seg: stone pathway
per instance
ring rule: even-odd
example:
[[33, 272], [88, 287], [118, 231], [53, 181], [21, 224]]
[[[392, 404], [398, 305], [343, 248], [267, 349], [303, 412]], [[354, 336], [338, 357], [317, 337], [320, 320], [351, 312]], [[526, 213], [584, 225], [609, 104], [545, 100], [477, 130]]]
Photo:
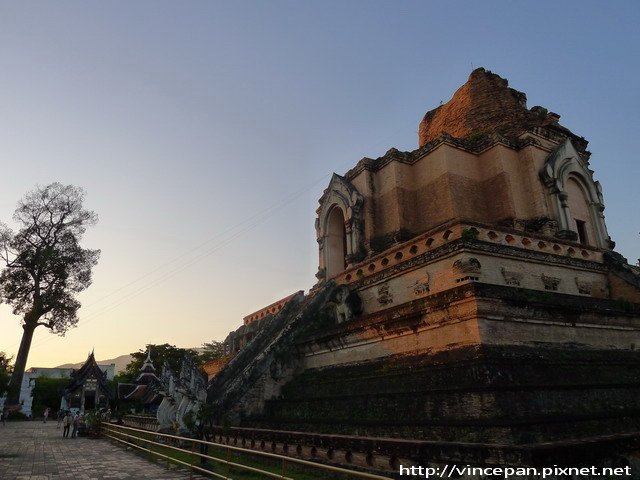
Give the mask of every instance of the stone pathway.
[[[183, 470], [172, 469], [168, 470], [104, 439], [74, 438], [62, 438], [62, 429], [57, 429], [55, 420], [45, 424], [40, 421], [9, 421], [4, 427], [0, 422], [0, 479], [5, 480], [103, 480], [138, 479], [185, 480], [190, 478], [189, 473]], [[193, 479], [204, 479], [205, 477], [193, 474]]]

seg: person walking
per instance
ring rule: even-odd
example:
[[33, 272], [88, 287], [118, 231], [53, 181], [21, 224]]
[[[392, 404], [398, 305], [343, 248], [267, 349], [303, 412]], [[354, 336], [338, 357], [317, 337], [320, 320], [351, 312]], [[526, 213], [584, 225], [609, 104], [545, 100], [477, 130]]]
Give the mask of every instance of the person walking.
[[66, 412], [65, 416], [62, 423], [63, 423], [63, 438], [68, 438], [71, 422], [72, 421], [71, 416], [69, 412]]
[[73, 422], [73, 427], [72, 431], [71, 438], [76, 438], [77, 436], [79, 425], [79, 421], [80, 417], [79, 413], [76, 413], [73, 417], [72, 424]]
[[3, 426], [6, 426], [6, 422], [8, 417], [9, 412], [8, 409], [4, 409], [4, 410], [1, 415], [2, 419]]
[[55, 428], [59, 429], [64, 417], [64, 411], [61, 409], [60, 409], [57, 414], [57, 427]]
[[43, 423], [47, 423], [47, 419], [49, 415], [50, 411], [49, 407], [46, 407], [43, 414]]

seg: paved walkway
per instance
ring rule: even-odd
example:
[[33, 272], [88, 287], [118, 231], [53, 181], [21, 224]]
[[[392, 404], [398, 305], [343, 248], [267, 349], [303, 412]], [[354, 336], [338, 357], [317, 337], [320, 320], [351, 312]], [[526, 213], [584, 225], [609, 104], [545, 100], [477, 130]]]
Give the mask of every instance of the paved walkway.
[[[174, 469], [168, 470], [161, 465], [153, 463], [104, 439], [74, 438], [62, 438], [62, 429], [57, 429], [55, 420], [45, 424], [41, 421], [9, 421], [4, 427], [0, 422], [0, 479], [5, 480], [103, 480], [138, 479], [183, 480], [190, 478], [188, 472]], [[193, 479], [205, 478], [194, 474]]]

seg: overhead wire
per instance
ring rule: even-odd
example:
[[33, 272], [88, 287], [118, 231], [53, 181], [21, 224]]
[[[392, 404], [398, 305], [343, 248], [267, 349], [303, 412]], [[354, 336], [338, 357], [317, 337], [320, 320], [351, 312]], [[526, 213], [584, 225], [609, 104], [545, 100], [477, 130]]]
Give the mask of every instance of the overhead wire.
[[[149, 277], [156, 273], [168, 268], [185, 258], [189, 259], [164, 273], [158, 278], [154, 279], [119, 299], [102, 307], [95, 311], [82, 316], [83, 326], [96, 318], [109, 312], [143, 294], [152, 288], [165, 282], [204, 258], [215, 253], [232, 242], [232, 241], [258, 226], [273, 215], [276, 211], [289, 204], [297, 198], [307, 192], [313, 187], [331, 175], [325, 174], [277, 202], [257, 212], [241, 221], [214, 235], [198, 245], [147, 272], [139, 277], [94, 301], [83, 308], [85, 312], [95, 306]], [[31, 346], [38, 346], [53, 340], [55, 337], [49, 336]], [[220, 242], [206, 249], [205, 247], [221, 237]], [[376, 147], [385, 141], [381, 139], [370, 148]], [[194, 253], [204, 249], [204, 251], [193, 256]], [[14, 349], [20, 342], [13, 345]], [[227, 238], [223, 238], [226, 235], [232, 235]]]
[[[159, 277], [145, 284], [112, 303], [106, 305], [94, 312], [82, 316], [83, 326], [96, 318], [128, 302], [156, 286], [168, 280], [196, 263], [202, 259], [218, 251], [229, 244], [234, 240], [246, 233], [273, 216], [276, 212], [292, 202], [329, 176], [325, 174], [279, 201], [267, 207], [230, 227], [223, 232], [218, 233], [204, 242], [141, 276], [135, 280], [91, 303], [88, 307], [93, 306], [148, 277], [154, 273], [164, 269], [182, 259], [186, 257], [192, 257], [174, 268], [164, 273]], [[231, 235], [221, 240], [216, 244], [193, 256], [194, 252], [201, 250], [215, 239], [228, 234]], [[38, 342], [31, 346], [38, 346], [51, 341], [55, 338], [50, 336]], [[13, 348], [20, 344], [16, 343]]]

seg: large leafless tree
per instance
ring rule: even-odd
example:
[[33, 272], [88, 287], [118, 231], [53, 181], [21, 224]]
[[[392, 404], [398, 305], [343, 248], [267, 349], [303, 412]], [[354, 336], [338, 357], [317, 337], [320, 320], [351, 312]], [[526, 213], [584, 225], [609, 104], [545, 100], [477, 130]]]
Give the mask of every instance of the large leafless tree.
[[79, 187], [55, 183], [42, 187], [38, 187], [29, 193], [19, 202], [13, 218], [19, 229], [15, 232], [5, 225], [0, 223], [0, 257], [5, 265], [0, 277], [0, 300], [12, 306], [13, 313], [22, 317], [23, 335], [12, 373], [8, 399], [9, 403], [18, 403], [21, 385], [35, 329], [40, 325], [61, 336], [78, 322], [77, 312], [81, 304], [75, 296], [91, 284], [92, 267], [97, 264], [100, 251], [81, 248], [79, 243], [87, 227], [97, 223], [97, 214], [83, 207], [84, 191]]

